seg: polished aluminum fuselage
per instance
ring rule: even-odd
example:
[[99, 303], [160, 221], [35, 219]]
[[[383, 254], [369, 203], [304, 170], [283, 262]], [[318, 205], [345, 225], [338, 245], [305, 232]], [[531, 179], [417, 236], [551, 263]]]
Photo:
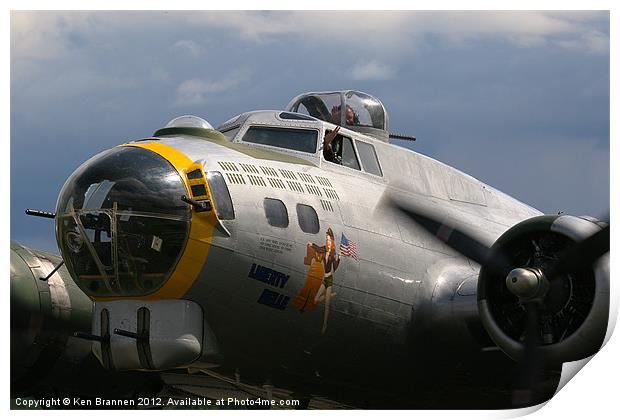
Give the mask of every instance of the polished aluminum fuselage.
[[[343, 128], [339, 133], [374, 145], [384, 176], [378, 176], [325, 161], [319, 148], [314, 154], [248, 144], [257, 154], [244, 152], [245, 148], [236, 147], [250, 125], [301, 127], [318, 130], [320, 140], [332, 124], [319, 121], [281, 120], [275, 111], [258, 111], [245, 116], [230, 146], [193, 136], [161, 137], [159, 141], [175, 148], [192, 160], [203, 164], [205, 171], [219, 171], [224, 175], [234, 205], [235, 219], [220, 222], [226, 229], [215, 229], [206, 263], [197, 279], [184, 297], [201, 305], [226, 363], [235, 366], [251, 366], [266, 369], [282, 367], [300, 370], [308, 363], [313, 370], [353, 367], [366, 362], [388, 372], [417, 351], [430, 351], [441, 346], [443, 338], [453, 346], [479, 350], [485, 346], [469, 333], [477, 321], [476, 288], [479, 266], [459, 255], [406, 218], [383, 204], [386, 193], [395, 194], [431, 211], [439, 219], [451, 220], [477, 233], [489, 245], [511, 226], [540, 212], [455, 169], [423, 155]], [[309, 266], [304, 264], [309, 242], [325, 246], [327, 228], [333, 230], [337, 250], [343, 235], [356, 245], [358, 259], [344, 255], [333, 277], [333, 293], [326, 332], [322, 334], [325, 301], [310, 310], [300, 310], [293, 303], [307, 280]], [[281, 200], [286, 206], [289, 222], [285, 228], [271, 226], [266, 219], [263, 202], [266, 197]], [[321, 229], [315, 234], [304, 233], [298, 224], [297, 203], [312, 206], [318, 214]], [[267, 306], [261, 298], [265, 290], [274, 297]], [[275, 275], [254, 276], [257, 267]], [[288, 280], [274, 281], [279, 276]]]

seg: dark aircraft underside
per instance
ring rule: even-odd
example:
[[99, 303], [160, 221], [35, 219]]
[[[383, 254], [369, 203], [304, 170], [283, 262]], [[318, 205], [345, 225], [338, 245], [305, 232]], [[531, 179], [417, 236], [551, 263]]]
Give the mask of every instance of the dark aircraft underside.
[[[11, 397], [15, 409], [15, 398], [80, 398], [85, 400], [104, 399], [127, 399], [142, 403], [131, 406], [65, 406], [49, 408], [80, 408], [193, 409], [265, 409], [271, 407], [251, 402], [259, 399], [283, 401], [282, 409], [504, 409], [535, 405], [550, 399], [557, 388], [560, 376], [560, 370], [548, 371], [540, 377], [534, 395], [522, 396], [514, 379], [518, 376], [517, 366], [513, 362], [502, 363], [503, 369], [497, 370], [498, 363], [489, 363], [489, 354], [484, 359], [488, 362], [469, 366], [459, 365], [447, 369], [434, 364], [426, 372], [418, 370], [407, 375], [400, 375], [392, 380], [378, 382], [361, 371], [347, 383], [335, 382], [328, 377], [318, 376], [310, 381], [305, 377], [288, 374], [273, 375], [268, 383], [259, 372], [241, 374], [233, 369], [217, 368], [202, 370], [176, 370], [164, 372], [113, 372], [104, 370], [92, 355], [79, 364], [58, 361], [43, 381], [20, 387], [12, 386]], [[220, 407], [214, 403], [222, 398], [227, 402]], [[498, 352], [497, 359], [505, 359], [504, 355]], [[484, 364], [495, 367], [485, 371]], [[206, 405], [205, 400], [211, 400], [212, 404]]]

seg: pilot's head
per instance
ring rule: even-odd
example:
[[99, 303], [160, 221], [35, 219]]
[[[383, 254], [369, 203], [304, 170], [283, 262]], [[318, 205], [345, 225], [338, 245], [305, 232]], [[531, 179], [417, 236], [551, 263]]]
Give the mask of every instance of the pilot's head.
[[346, 120], [346, 124], [349, 125], [354, 125], [356, 122], [356, 116], [354, 110], [349, 106], [347, 106], [346, 109], [346, 116], [345, 114]]
[[[347, 105], [345, 115], [345, 121], [347, 125], [355, 125], [359, 122], [357, 116], [355, 112], [351, 106]], [[341, 106], [339, 105], [337, 106], [333, 106], [331, 112], [331, 122], [335, 124], [340, 124], [341, 121], [340, 116]]]

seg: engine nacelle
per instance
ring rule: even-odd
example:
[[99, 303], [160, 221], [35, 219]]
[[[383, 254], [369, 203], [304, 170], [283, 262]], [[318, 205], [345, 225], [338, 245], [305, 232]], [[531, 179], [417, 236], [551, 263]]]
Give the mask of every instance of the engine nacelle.
[[[606, 333], [609, 314], [609, 253], [597, 260], [592, 267], [563, 275], [549, 282], [549, 289], [539, 306], [537, 327], [540, 334], [541, 342], [536, 351], [546, 365], [557, 365], [565, 362], [582, 359], [595, 353], [601, 348]], [[560, 216], [539, 216], [524, 221], [507, 230], [493, 245], [492, 252], [501, 253], [511, 260], [515, 267], [538, 268], [543, 272], [554, 264], [561, 252], [572, 244], [583, 240], [601, 229], [601, 222], [587, 218], [564, 215]], [[481, 267], [478, 284], [478, 307], [482, 322], [492, 340], [511, 358], [519, 360], [523, 357], [525, 348], [524, 343], [527, 327], [527, 315], [518, 298], [507, 289], [505, 275], [501, 276]]]
[[49, 275], [61, 261], [59, 257], [40, 251], [29, 249], [11, 241], [10, 291], [11, 305], [11, 391], [16, 392], [28, 389], [45, 379], [48, 374], [59, 360], [78, 363], [90, 354], [90, 343], [70, 337], [74, 331], [84, 331], [89, 329], [92, 309], [92, 302], [74, 283], [64, 266], [51, 275]]

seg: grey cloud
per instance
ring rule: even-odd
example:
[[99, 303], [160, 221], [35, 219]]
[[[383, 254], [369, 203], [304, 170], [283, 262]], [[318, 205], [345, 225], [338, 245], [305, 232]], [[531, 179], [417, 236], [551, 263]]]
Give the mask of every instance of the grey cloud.
[[[88, 39], [95, 39], [98, 35], [115, 31], [150, 31], [153, 26], [163, 25], [167, 28], [183, 25], [191, 26], [194, 30], [207, 27], [229, 29], [246, 40], [267, 44], [286, 36], [297, 35], [308, 44], [344, 44], [363, 50], [371, 49], [376, 52], [414, 46], [425, 36], [434, 35], [455, 43], [467, 43], [480, 38], [499, 38], [523, 46], [537, 46], [544, 44], [583, 49], [604, 54], [607, 35], [594, 29], [610, 15], [606, 12], [490, 11], [451, 12], [417, 11], [276, 11], [270, 12], [248, 11], [244, 12], [205, 11], [201, 12], [125, 12], [121, 14], [113, 12], [15, 12], [11, 13], [12, 45], [16, 51], [13, 59], [28, 58], [48, 59], [71, 50], [72, 34], [86, 34]], [[202, 53], [202, 45], [194, 40], [180, 39], [173, 46], [194, 55]], [[342, 26], [350, 28], [343, 33]]]
[[[294, 11], [282, 12], [215, 12], [211, 11], [193, 14], [187, 17], [190, 24], [206, 24], [231, 29], [244, 38], [257, 42], [269, 42], [281, 36], [300, 35], [306, 43], [340, 42], [361, 49], [371, 49], [376, 52], [383, 50], [391, 51], [421, 42], [422, 37], [429, 35], [439, 36], [449, 42], [464, 45], [481, 38], [500, 38], [523, 47], [538, 46], [546, 44], [563, 47], [568, 45], [598, 53], [604, 52], [604, 38], [592, 38], [593, 27], [609, 13], [603, 12], [494, 11], [443, 12], [425, 11], [351, 11], [305, 12]], [[371, 32], [365, 29], [357, 31], [353, 28], [372, 28]], [[343, 25], [349, 28], [343, 35]], [[557, 37], [561, 38], [562, 42], [556, 42]]]
[[[127, 141], [148, 136], [175, 116], [191, 113], [205, 118], [215, 125], [246, 110], [283, 108], [293, 96], [309, 90], [358, 89], [380, 97], [388, 109], [392, 131], [418, 135], [418, 141], [406, 146], [449, 163], [542, 210], [598, 215], [609, 203], [609, 92], [608, 13], [535, 12], [502, 17], [503, 33], [494, 15], [482, 13], [303, 12], [247, 13], [213, 12], [177, 12], [25, 12], [29, 21], [23, 24], [12, 18], [11, 32], [11, 234], [14, 239], [36, 247], [50, 245], [40, 237], [54, 234], [52, 223], [29, 219], [22, 212], [27, 207], [52, 210], [62, 183], [78, 165], [97, 152]], [[506, 170], [506, 164], [512, 157], [524, 162], [523, 174], [518, 177]], [[183, 45], [172, 46], [182, 40], [194, 42], [205, 50], [196, 57]], [[372, 35], [353, 29], [358, 27], [373, 27]], [[349, 28], [343, 37], [342, 24]]]
[[609, 54], [609, 36], [600, 31], [594, 30], [589, 30], [577, 37], [573, 38], [554, 40], [555, 44], [563, 48], [585, 51], [596, 54]]
[[179, 40], [172, 45], [172, 49], [180, 51], [189, 54], [190, 56], [197, 57], [205, 53], [205, 48], [197, 42], [190, 40]]
[[207, 81], [200, 79], [192, 79], [183, 81], [176, 89], [176, 105], [194, 105], [206, 103], [212, 94], [224, 94], [228, 91], [236, 88], [243, 83], [249, 80], [249, 72], [245, 71], [235, 71], [230, 75], [222, 79], [214, 81]]
[[387, 65], [374, 60], [364, 63], [359, 63], [352, 68], [351, 73], [351, 77], [355, 80], [384, 80], [393, 78], [395, 73], [391, 67]]

